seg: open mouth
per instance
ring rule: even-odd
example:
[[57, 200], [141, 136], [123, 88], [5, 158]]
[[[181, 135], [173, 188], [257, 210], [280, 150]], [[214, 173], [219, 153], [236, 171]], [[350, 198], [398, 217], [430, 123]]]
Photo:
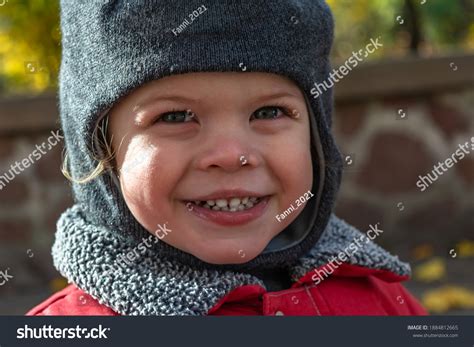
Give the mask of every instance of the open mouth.
[[196, 206], [215, 211], [220, 211], [233, 212], [244, 211], [250, 209], [256, 205], [266, 197], [231, 197], [233, 198], [201, 201], [199, 200], [191, 201], [187, 201], [186, 204], [189, 208]]
[[268, 207], [271, 195], [250, 196], [253, 194], [243, 194], [239, 196], [232, 196], [233, 194], [224, 193], [216, 196], [202, 197], [203, 200], [189, 200], [183, 201], [189, 213], [205, 221], [224, 226], [239, 226], [256, 220], [264, 214]]

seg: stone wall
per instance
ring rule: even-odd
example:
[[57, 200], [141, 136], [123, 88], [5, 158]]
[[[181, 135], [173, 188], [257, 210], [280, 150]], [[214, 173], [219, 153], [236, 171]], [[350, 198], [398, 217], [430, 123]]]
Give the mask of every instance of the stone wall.
[[[474, 134], [474, 89], [467, 89], [454, 92], [440, 93], [414, 99], [390, 99], [338, 105], [335, 130], [345, 158], [352, 164], [347, 165], [337, 209], [338, 213], [362, 229], [367, 229], [369, 224], [380, 222], [391, 232], [384, 235], [383, 241], [397, 251], [408, 251], [407, 247], [425, 242], [434, 243], [439, 251], [472, 234], [474, 223], [474, 141], [470, 141]], [[440, 168], [441, 176], [423, 191], [416, 185], [420, 175], [425, 176], [433, 170], [434, 165], [443, 162], [457, 150], [458, 146], [467, 142], [473, 154], [465, 156], [445, 172]], [[399, 118], [398, 110], [405, 114], [404, 118]]]
[[[474, 58], [449, 57], [428, 60], [416, 59], [364, 67], [349, 78], [353, 89], [357, 79], [361, 84], [355, 96], [343, 86], [336, 105], [335, 125], [334, 130], [340, 147], [346, 161], [346, 169], [336, 211], [340, 215], [364, 231], [371, 224], [380, 222], [387, 231], [378, 242], [404, 257], [410, 257], [413, 248], [421, 244], [432, 244], [436, 253], [446, 255], [460, 240], [472, 238], [474, 226]], [[423, 191], [417, 185], [420, 176], [425, 176], [433, 170], [435, 165], [451, 157], [459, 147], [468, 142], [469, 153], [445, 172], [439, 167], [438, 179]], [[455, 72], [449, 67], [454, 60], [460, 67]], [[444, 78], [448, 82], [443, 87], [439, 80]], [[384, 80], [390, 80], [390, 89], [385, 85]]]

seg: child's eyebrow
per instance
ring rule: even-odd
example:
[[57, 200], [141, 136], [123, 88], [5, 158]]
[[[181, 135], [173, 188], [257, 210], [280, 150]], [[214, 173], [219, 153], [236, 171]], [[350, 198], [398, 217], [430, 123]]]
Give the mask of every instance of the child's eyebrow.
[[[135, 109], [136, 110], [143, 108], [147, 108], [151, 104], [155, 103], [159, 101], [170, 101], [184, 103], [191, 102], [196, 103], [201, 100], [190, 97], [188, 97], [173, 95], [160, 95], [158, 96], [154, 96], [150, 98], [145, 99], [140, 102]], [[264, 95], [258, 95], [250, 101], [265, 101], [271, 99], [275, 99], [287, 97], [292, 97], [297, 98], [298, 96], [292, 93], [288, 92], [275, 92]]]
[[173, 95], [162, 95], [156, 96], [155, 94], [155, 96], [141, 100], [138, 105], [134, 108], [134, 111], [149, 107], [150, 105], [155, 103], [159, 101], [171, 101], [180, 103], [193, 102], [197, 102], [198, 100], [190, 97], [186, 97]]
[[256, 97], [254, 100], [255, 101], [260, 101], [258, 102], [266, 101], [274, 99], [284, 98], [287, 97], [298, 98], [298, 96], [292, 93], [288, 92], [280, 92], [276, 93], [273, 93], [261, 96]]

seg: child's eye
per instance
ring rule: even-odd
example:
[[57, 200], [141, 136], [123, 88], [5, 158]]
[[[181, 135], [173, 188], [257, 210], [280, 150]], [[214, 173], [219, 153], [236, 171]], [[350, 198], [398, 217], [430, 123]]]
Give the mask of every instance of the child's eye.
[[252, 114], [251, 119], [257, 119], [261, 120], [270, 119], [275, 119], [279, 118], [283, 115], [286, 115], [287, 113], [285, 109], [281, 107], [273, 106], [266, 106], [259, 109]]
[[165, 113], [159, 116], [159, 118], [155, 121], [157, 122], [172, 123], [183, 123], [188, 122], [194, 119], [195, 116], [192, 112], [188, 110], [189, 111], [173, 111]]

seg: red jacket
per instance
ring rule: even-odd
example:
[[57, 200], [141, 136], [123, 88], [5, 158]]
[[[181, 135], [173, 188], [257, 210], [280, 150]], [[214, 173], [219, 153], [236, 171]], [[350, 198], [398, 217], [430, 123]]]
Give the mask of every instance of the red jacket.
[[[426, 311], [417, 301], [399, 282], [406, 280], [409, 276], [400, 276], [386, 270], [377, 270], [354, 265], [342, 264], [332, 275], [316, 285], [312, 278], [314, 271], [308, 272], [288, 289], [274, 292], [268, 292], [262, 287], [258, 285], [247, 285], [239, 287], [230, 292], [218, 302], [209, 310], [208, 315], [302, 315], [316, 316], [333, 315], [427, 315]], [[111, 309], [103, 305], [74, 285], [70, 285], [31, 310], [26, 314], [31, 316], [50, 315], [120, 315]]]

